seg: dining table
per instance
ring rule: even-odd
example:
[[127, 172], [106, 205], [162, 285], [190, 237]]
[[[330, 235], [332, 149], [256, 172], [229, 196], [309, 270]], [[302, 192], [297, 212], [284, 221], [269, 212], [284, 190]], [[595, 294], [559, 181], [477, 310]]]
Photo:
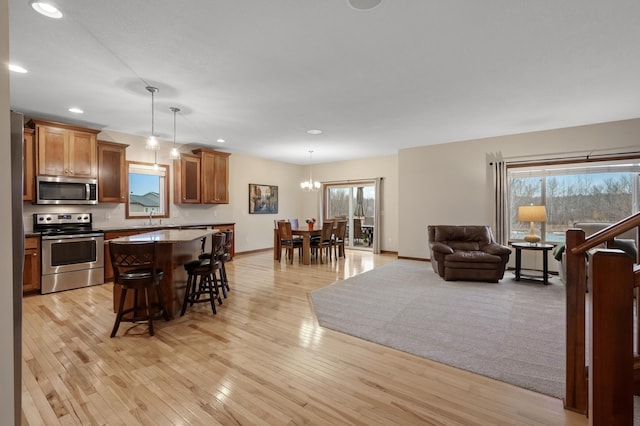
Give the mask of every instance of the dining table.
[[[302, 263], [308, 266], [311, 262], [311, 247], [310, 245], [311, 237], [316, 236], [321, 236], [322, 232], [322, 228], [314, 227], [311, 230], [307, 225], [301, 225], [297, 227], [292, 227], [292, 235], [302, 237], [303, 242], [302, 251]], [[274, 260], [280, 260], [281, 252], [281, 247], [278, 229], [274, 229]]]

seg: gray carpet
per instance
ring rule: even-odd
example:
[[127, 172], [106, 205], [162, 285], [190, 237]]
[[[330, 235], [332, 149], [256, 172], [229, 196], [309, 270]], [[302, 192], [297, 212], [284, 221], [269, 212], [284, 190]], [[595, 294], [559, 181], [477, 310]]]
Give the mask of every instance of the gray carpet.
[[508, 272], [499, 284], [476, 282], [446, 282], [436, 275], [428, 262], [399, 260], [370, 271], [312, 292], [311, 297], [320, 325], [387, 346], [558, 398], [564, 396], [565, 344], [565, 289], [558, 280], [552, 280], [550, 285], [529, 281], [516, 282]]

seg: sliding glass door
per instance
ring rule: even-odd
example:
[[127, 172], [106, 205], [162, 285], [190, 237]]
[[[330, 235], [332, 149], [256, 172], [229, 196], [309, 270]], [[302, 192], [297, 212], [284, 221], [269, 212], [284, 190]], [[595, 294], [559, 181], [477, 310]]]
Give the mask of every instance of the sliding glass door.
[[375, 185], [374, 181], [363, 181], [355, 183], [345, 183], [327, 184], [324, 196], [324, 210], [325, 218], [332, 219], [343, 219], [348, 220], [347, 235], [344, 247], [365, 250], [372, 250], [376, 222], [375, 213], [375, 204], [376, 200]]

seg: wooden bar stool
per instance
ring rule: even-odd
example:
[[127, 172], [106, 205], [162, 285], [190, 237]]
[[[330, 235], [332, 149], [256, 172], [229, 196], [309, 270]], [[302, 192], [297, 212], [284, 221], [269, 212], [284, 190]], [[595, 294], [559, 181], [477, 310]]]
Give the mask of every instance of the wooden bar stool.
[[[122, 290], [115, 322], [112, 332], [111, 337], [115, 336], [122, 321], [129, 322], [147, 321], [150, 336], [154, 336], [153, 321], [154, 317], [162, 316], [169, 322], [169, 317], [165, 307], [159, 283], [163, 276], [163, 271], [157, 268], [157, 246], [156, 242], [146, 243], [118, 243], [110, 242], [109, 245], [111, 261], [114, 273], [114, 283], [122, 286]], [[129, 290], [134, 290], [134, 302], [131, 308], [124, 309], [126, 297]], [[139, 305], [139, 292], [144, 293], [144, 305]], [[153, 288], [157, 301], [153, 302], [149, 296]]]
[[213, 314], [217, 314], [215, 303], [216, 299], [221, 306], [222, 302], [219, 293], [219, 283], [221, 278], [216, 277], [216, 271], [220, 271], [222, 266], [221, 261], [215, 259], [215, 253], [224, 250], [225, 233], [217, 233], [211, 236], [211, 250], [209, 253], [201, 254], [198, 259], [187, 263], [184, 267], [188, 274], [188, 277], [185, 294], [180, 316], [183, 316], [187, 309], [187, 305], [192, 306], [196, 303], [210, 302]]
[[230, 291], [228, 276], [227, 276], [225, 264], [231, 260], [231, 256], [230, 252], [232, 243], [233, 234], [233, 230], [226, 230], [222, 232], [225, 234], [225, 241], [223, 246], [223, 250], [217, 256], [221, 263], [221, 267], [220, 271], [221, 277], [221, 286], [224, 298], [227, 298], [227, 292]]

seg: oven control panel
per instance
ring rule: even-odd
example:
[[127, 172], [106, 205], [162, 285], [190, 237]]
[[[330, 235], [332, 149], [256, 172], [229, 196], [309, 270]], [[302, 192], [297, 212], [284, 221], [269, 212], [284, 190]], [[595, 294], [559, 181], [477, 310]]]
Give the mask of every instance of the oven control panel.
[[50, 214], [44, 214], [40, 213], [38, 214], [34, 214], [34, 225], [45, 225], [54, 224], [58, 225], [63, 224], [70, 224], [74, 225], [81, 224], [92, 224], [92, 218], [91, 213], [72, 213]]

